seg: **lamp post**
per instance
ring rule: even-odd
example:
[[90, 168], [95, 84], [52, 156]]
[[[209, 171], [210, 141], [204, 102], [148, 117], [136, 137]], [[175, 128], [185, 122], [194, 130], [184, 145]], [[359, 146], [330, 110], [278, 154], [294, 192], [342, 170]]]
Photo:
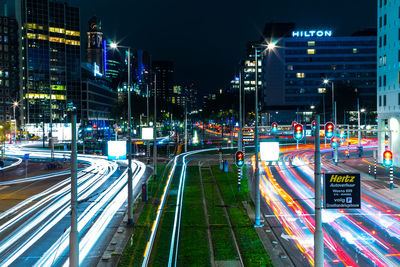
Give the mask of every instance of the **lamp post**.
[[14, 143], [16, 143], [17, 131], [17, 127], [16, 114], [15, 110], [17, 106], [18, 107], [19, 104], [18, 101], [14, 101], [13, 104], [13, 110], [14, 126]]
[[365, 133], [364, 135], [366, 138], [366, 124], [367, 126], [366, 118], [367, 112], [365, 108], [363, 108], [359, 111], [362, 113], [364, 113], [364, 129]]
[[128, 206], [128, 225], [131, 226], [133, 225], [133, 203], [132, 180], [132, 141], [131, 134], [132, 136], [131, 129], [131, 93], [130, 78], [131, 80], [130, 73], [130, 52], [131, 48], [127, 46], [121, 46], [116, 43], [111, 43], [110, 46], [111, 49], [123, 48], [127, 49], [128, 55], [128, 87], [127, 85], [128, 93], [128, 147], [127, 151], [128, 155]]
[[262, 225], [260, 219], [260, 204], [259, 171], [259, 153], [258, 130], [258, 52], [257, 50], [261, 48], [265, 48], [265, 50], [271, 50], [275, 48], [275, 43], [272, 42], [268, 44], [261, 44], [253, 45], [255, 55], [255, 195], [256, 200], [255, 215], [255, 227], [261, 227]]
[[[332, 94], [332, 121], [334, 121], [335, 125], [337, 124], [336, 111], [334, 96], [334, 83], [332, 80], [331, 84]], [[327, 85], [329, 84], [329, 80], [324, 78], [323, 83]]]

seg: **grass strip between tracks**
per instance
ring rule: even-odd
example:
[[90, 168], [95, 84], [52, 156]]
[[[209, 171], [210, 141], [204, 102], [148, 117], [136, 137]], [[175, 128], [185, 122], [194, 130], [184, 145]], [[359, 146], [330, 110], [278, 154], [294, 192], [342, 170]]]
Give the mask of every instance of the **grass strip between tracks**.
[[[157, 165], [157, 174], [163, 174], [158, 176], [159, 178], [155, 179], [151, 178], [148, 183], [148, 201], [144, 203], [142, 211], [135, 226], [133, 233], [124, 251], [118, 266], [141, 266], [143, 260], [143, 256], [150, 234], [151, 227], [156, 215], [156, 211], [158, 206], [169, 171], [170, 168], [165, 165]], [[135, 205], [135, 209], [137, 209], [138, 205]]]
[[213, 173], [220, 188], [226, 205], [227, 205], [228, 211], [243, 259], [245, 266], [272, 266], [272, 262], [256, 232], [250, 219], [242, 203], [244, 201], [251, 203], [251, 200], [248, 185], [246, 167], [243, 168], [243, 178], [241, 184], [241, 191], [238, 191], [237, 186], [237, 169], [234, 164], [232, 169], [227, 173], [222, 172], [219, 168], [219, 166], [212, 166]]

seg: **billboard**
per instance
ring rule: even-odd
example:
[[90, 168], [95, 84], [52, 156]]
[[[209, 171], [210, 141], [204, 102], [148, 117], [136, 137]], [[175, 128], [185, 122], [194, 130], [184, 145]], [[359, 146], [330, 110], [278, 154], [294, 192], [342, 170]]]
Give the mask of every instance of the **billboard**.
[[141, 130], [141, 138], [144, 140], [153, 140], [154, 137], [153, 132], [153, 127], [142, 127]]
[[261, 161], [278, 161], [279, 159], [279, 142], [260, 142], [260, 157]]
[[361, 209], [361, 181], [359, 173], [325, 173], [324, 176], [324, 203], [323, 207], [326, 209]]
[[108, 157], [109, 160], [125, 160], [127, 157], [127, 142], [125, 141], [108, 141], [107, 145]]

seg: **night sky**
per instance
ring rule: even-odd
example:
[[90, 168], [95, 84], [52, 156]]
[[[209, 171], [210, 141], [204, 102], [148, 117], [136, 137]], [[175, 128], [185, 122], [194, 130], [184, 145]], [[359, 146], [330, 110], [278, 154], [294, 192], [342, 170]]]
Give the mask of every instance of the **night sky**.
[[[258, 40], [266, 22], [295, 22], [298, 29], [327, 28], [334, 30], [334, 35], [341, 35], [350, 34], [358, 30], [370, 27], [376, 27], [376, 0], [278, 0], [274, 1], [206, 0], [199, 1], [191, 0], [149, 0], [139, 1], [98, 0], [94, 1], [81, 1], [81, 18], [82, 30], [87, 31], [87, 20], [95, 13], [101, 19], [106, 38], [118, 40], [124, 45], [129, 45], [133, 48], [147, 50], [152, 54], [154, 60], [171, 60], [175, 64], [175, 82], [195, 81], [199, 86], [199, 93], [204, 94], [219, 88], [226, 87], [237, 70], [237, 65], [245, 54], [245, 43], [250, 40]], [[86, 37], [83, 38], [86, 46]]]

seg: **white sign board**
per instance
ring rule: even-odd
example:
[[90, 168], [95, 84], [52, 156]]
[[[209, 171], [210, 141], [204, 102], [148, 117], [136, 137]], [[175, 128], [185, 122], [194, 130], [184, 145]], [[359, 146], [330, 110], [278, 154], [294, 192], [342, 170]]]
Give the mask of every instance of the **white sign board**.
[[153, 133], [153, 127], [142, 127], [142, 129], [141, 136], [143, 140], [153, 140], [154, 136]]
[[127, 143], [124, 141], [108, 141], [108, 159], [111, 160], [123, 160], [127, 158]]
[[279, 142], [260, 142], [260, 157], [261, 161], [278, 161], [279, 159]]

